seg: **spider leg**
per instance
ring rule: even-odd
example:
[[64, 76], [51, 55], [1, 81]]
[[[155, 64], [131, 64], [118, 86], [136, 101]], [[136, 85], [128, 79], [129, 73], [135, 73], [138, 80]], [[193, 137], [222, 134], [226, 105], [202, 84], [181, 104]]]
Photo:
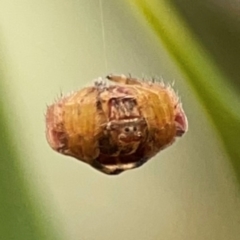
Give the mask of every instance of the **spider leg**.
[[141, 166], [147, 162], [149, 158], [144, 158], [144, 157], [137, 162], [136, 163], [134, 168], [137, 168]]
[[132, 85], [142, 85], [142, 82], [136, 78], [132, 78], [131, 76], [128, 77], [124, 75], [118, 75], [110, 74], [106, 76], [107, 79], [114, 82], [123, 84]]
[[91, 166], [100, 171], [103, 173], [107, 174], [108, 175], [117, 175], [123, 172], [125, 170], [121, 169], [117, 169], [119, 168], [114, 169], [110, 169], [106, 167], [102, 164], [97, 161], [97, 159], [95, 159], [91, 164]]

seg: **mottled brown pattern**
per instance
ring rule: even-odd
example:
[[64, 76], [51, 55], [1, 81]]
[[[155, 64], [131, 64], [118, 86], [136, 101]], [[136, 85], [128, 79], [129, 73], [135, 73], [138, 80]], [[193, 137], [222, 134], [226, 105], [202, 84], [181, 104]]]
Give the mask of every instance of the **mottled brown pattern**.
[[182, 136], [187, 131], [187, 119], [176, 94], [171, 87], [167, 87], [162, 83], [158, 83], [148, 82], [125, 76], [110, 75], [106, 78], [116, 83], [108, 86], [103, 82], [96, 82], [94, 87], [87, 87], [68, 96], [61, 99], [55, 103], [48, 107], [46, 117], [46, 133], [49, 144], [54, 150], [66, 155], [72, 156], [91, 165], [95, 168], [107, 174], [118, 174], [125, 170], [135, 168], [140, 166], [155, 155], [160, 151], [174, 142], [176, 137]]

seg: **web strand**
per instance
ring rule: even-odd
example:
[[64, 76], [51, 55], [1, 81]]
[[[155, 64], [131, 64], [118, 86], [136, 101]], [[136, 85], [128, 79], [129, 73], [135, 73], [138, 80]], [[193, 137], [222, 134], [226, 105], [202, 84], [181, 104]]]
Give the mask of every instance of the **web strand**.
[[104, 58], [105, 66], [105, 70], [107, 74], [108, 66], [107, 57], [106, 50], [106, 46], [105, 31], [104, 22], [103, 9], [102, 0], [99, 0], [100, 11], [101, 23], [102, 36], [103, 46]]

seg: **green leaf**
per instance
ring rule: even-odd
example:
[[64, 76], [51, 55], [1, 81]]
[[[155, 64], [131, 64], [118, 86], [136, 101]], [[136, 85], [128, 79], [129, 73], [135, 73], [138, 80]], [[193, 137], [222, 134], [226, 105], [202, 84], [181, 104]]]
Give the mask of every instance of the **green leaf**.
[[185, 75], [188, 82], [192, 87], [199, 99], [205, 108], [207, 114], [218, 131], [219, 135], [228, 154], [240, 184], [240, 150], [239, 146], [240, 126], [240, 98], [235, 90], [224, 75], [219, 67], [215, 65], [209, 53], [204, 49], [199, 41], [195, 37], [178, 14], [176, 10], [168, 1], [142, 0], [135, 0], [134, 3], [137, 9], [141, 13], [140, 16], [144, 18], [171, 55], [179, 67]]
[[[6, 116], [11, 112], [11, 107], [8, 101], [8, 94], [3, 85], [3, 78], [5, 77], [3, 73], [3, 66], [1, 65], [0, 68], [0, 131], [0, 139], [0, 239], [7, 240], [49, 240], [60, 239], [54, 235], [56, 235], [52, 228], [53, 226], [49, 220], [50, 219], [44, 211], [44, 209], [37, 204], [37, 197], [34, 190], [29, 188], [29, 183], [31, 179], [26, 180], [23, 169], [22, 169], [20, 160], [22, 159], [16, 149], [16, 142], [13, 140], [10, 127]], [[18, 138], [20, 139], [19, 135], [17, 134]]]

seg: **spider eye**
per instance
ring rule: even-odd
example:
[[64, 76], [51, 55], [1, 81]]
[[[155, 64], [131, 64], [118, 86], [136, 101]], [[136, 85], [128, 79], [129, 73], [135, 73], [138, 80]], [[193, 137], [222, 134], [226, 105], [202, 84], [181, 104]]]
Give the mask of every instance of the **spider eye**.
[[129, 132], [130, 131], [129, 127], [125, 127], [124, 130], [125, 132]]

